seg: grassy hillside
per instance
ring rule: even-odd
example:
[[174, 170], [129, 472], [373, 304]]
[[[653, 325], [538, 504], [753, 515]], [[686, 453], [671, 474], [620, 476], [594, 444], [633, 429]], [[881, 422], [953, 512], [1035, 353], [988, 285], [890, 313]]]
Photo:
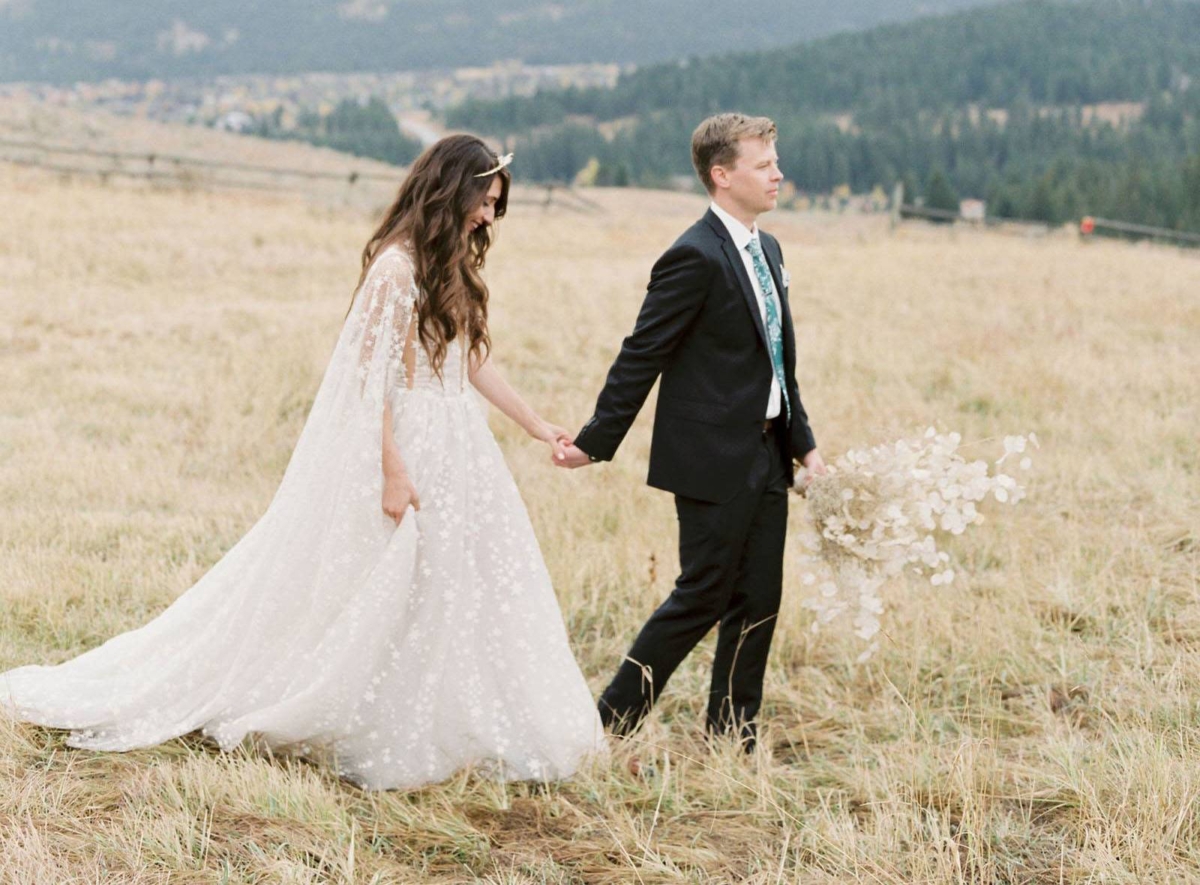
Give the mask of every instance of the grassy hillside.
[[516, 0], [490, 5], [451, 0], [434, 4], [417, 0], [311, 0], [250, 4], [219, 0], [202, 4], [163, 0], [147, 5], [93, 4], [76, 0], [12, 0], [0, 4], [0, 80], [91, 80], [113, 77], [140, 79], [237, 73], [386, 70], [475, 66], [518, 57], [530, 63], [647, 62], [722, 51], [761, 48], [1000, 0], [762, 0], [749, 12], [731, 14], [731, 8], [685, 0], [664, 0], [651, 4], [627, 0], [572, 0], [568, 3]]
[[[0, 722], [0, 879], [6, 882], [487, 882], [498, 883], [759, 882], [1168, 882], [1200, 877], [1197, 687], [1200, 683], [1200, 465], [1195, 444], [1200, 388], [1200, 261], [1168, 249], [904, 227], [894, 236], [872, 222], [780, 213], [763, 223], [780, 237], [791, 270], [804, 397], [826, 456], [937, 423], [974, 441], [1035, 429], [1043, 442], [1029, 499], [953, 545], [960, 575], [953, 588], [896, 587], [883, 650], [865, 667], [852, 666], [859, 645], [839, 633], [812, 634], [801, 600], [799, 548], [789, 548], [783, 611], [767, 680], [764, 741], [756, 758], [707, 749], [700, 739], [710, 643], [679, 670], [635, 750], [658, 761], [657, 780], [631, 780], [618, 760], [546, 789], [495, 786], [466, 776], [411, 794], [364, 795], [321, 770], [240, 753], [223, 757], [191, 739], [118, 756], [67, 750], [60, 734]], [[0, 218], [0, 667], [63, 660], [155, 615], [224, 553], [267, 506], [293, 446], [347, 304], [369, 219], [281, 197], [107, 188], [0, 166], [6, 209]], [[600, 191], [607, 213], [583, 216], [521, 207], [505, 223], [491, 266], [496, 360], [546, 417], [572, 427], [585, 419], [621, 338], [631, 326], [652, 260], [704, 204], [688, 196]], [[668, 591], [677, 566], [672, 501], [643, 485], [651, 424], [644, 414], [612, 464], [571, 473], [550, 469], [541, 450], [500, 419], [492, 420], [537, 530], [579, 659], [594, 691], [601, 688], [645, 616]], [[793, 498], [793, 529], [804, 519], [804, 502]]]

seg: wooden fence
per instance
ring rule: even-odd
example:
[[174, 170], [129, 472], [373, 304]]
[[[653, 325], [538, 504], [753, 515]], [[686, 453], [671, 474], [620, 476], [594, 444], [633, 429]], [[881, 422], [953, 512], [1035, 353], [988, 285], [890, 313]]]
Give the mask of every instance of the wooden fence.
[[[1152, 226], [1088, 216], [1081, 220], [1079, 227], [1081, 236], [1105, 235], [1134, 239], [1144, 239], [1186, 246], [1200, 246], [1200, 233], [1173, 230]], [[892, 194], [892, 228], [907, 218], [916, 218], [953, 223], [968, 221], [958, 211], [937, 209], [903, 203], [903, 186], [898, 184]], [[1050, 225], [1039, 221], [993, 216], [986, 216], [980, 220], [969, 220], [971, 224], [1018, 226], [1031, 230], [1048, 230]]]
[[1136, 239], [1147, 239], [1184, 245], [1200, 247], [1200, 233], [1173, 230], [1116, 220], [1088, 217], [1081, 224], [1081, 232], [1086, 236], [1095, 234]]
[[[332, 185], [345, 202], [354, 196], [378, 200], [393, 192], [406, 173], [398, 166], [393, 173], [351, 168], [340, 171], [302, 169], [270, 165], [218, 160], [152, 151], [99, 150], [75, 145], [52, 144], [0, 137], [0, 161], [70, 175], [97, 177], [103, 182], [113, 178], [126, 178], [186, 188], [251, 190], [310, 193], [320, 189], [328, 196]], [[516, 189], [510, 196], [510, 204], [560, 208], [576, 212], [602, 212], [603, 208], [571, 188], [558, 185], [527, 185]]]

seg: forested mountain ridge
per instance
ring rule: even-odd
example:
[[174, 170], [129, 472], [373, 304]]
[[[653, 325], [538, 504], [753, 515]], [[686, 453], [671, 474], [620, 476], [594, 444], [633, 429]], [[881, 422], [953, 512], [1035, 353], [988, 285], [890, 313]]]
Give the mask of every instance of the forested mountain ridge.
[[53, 81], [203, 77], [220, 74], [376, 71], [477, 66], [514, 58], [530, 63], [648, 62], [741, 49], [761, 49], [930, 14], [942, 13], [1003, 0], [757, 0], [753, 7], [682, 0], [509, 0], [488, 4], [455, 0], [278, 0], [267, 2], [160, 0], [138, 4], [76, 0], [0, 0], [0, 81], [28, 80]]
[[1186, 70], [1200, 72], [1200, 3], [1169, 0], [1153, 4], [1105, 0], [1070, 2], [1035, 1], [835, 36], [810, 45], [762, 52], [730, 54], [643, 67], [620, 78], [616, 88], [545, 93], [534, 98], [470, 104], [459, 108], [454, 119], [497, 131], [512, 131], [561, 118], [565, 114], [586, 114], [602, 121], [667, 109], [700, 114], [719, 108], [755, 105], [779, 112], [883, 109], [904, 114], [972, 103], [1004, 107], [1020, 99], [1041, 104], [1081, 104], [1119, 100], [1141, 100], [1154, 91], [1171, 88]]
[[[695, 123], [708, 113], [733, 108], [772, 116], [780, 126], [779, 148], [788, 177], [803, 190], [827, 191], [844, 184], [859, 192], [907, 179], [910, 191], [924, 192], [937, 174], [960, 194], [989, 198], [995, 211], [1061, 221], [1083, 211], [1106, 212], [1164, 226], [1200, 227], [1200, 159], [1189, 160], [1200, 152], [1200, 3], [1171, 0], [1152, 2], [1034, 0], [832, 37], [806, 46], [645, 67], [622, 77], [614, 89], [544, 93], [531, 99], [466, 104], [453, 111], [449, 123], [505, 137], [521, 152], [521, 173], [538, 179], [569, 179], [594, 156], [599, 183], [665, 184], [690, 172], [688, 140]], [[1125, 120], [1107, 119], [1094, 105], [1124, 102]]]

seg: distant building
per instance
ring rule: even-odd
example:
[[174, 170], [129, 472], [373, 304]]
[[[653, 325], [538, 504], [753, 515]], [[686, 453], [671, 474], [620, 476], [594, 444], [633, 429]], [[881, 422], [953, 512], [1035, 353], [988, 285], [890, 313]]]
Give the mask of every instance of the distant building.
[[965, 199], [960, 202], [960, 216], [964, 221], [982, 223], [986, 217], [986, 202], [978, 199]]
[[225, 114], [218, 119], [214, 125], [215, 129], [237, 133], [244, 133], [250, 130], [254, 124], [254, 119], [247, 113], [240, 111], [232, 111]]

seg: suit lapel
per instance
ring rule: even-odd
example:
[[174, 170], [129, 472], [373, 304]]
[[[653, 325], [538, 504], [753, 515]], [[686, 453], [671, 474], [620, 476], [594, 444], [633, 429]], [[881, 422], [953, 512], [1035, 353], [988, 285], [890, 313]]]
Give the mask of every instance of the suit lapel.
[[725, 226], [710, 208], [705, 217], [710, 227], [720, 240], [722, 251], [740, 284], [741, 293], [751, 315], [752, 320], [764, 345], [769, 347], [769, 343], [752, 284], [743, 261], [731, 239]]

